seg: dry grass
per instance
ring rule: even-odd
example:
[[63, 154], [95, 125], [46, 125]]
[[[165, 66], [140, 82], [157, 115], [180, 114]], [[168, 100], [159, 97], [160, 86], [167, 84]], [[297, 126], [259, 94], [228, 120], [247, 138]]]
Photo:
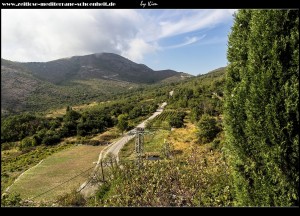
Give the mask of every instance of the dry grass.
[[174, 149], [178, 151], [179, 152], [185, 152], [189, 147], [197, 142], [196, 132], [197, 130], [195, 125], [189, 122], [187, 122], [184, 128], [175, 128], [171, 130], [173, 131], [169, 134], [168, 139], [168, 141], [174, 145]]
[[[39, 195], [55, 187], [90, 168], [95, 166], [93, 162], [96, 162], [100, 153], [104, 146], [86, 146], [83, 145], [79, 146], [75, 146], [56, 153], [46, 159], [41, 163], [22, 175], [16, 183], [10, 188], [10, 192], [15, 192], [19, 193], [23, 199], [29, 199]], [[42, 201], [46, 202], [55, 200], [60, 195], [70, 192], [75, 188], [77, 189], [88, 177], [92, 169], [66, 183], [47, 193], [34, 199], [34, 201]]]
[[114, 128], [110, 128], [106, 131], [102, 133], [100, 133], [93, 137], [91, 140], [107, 141], [112, 142], [113, 142], [119, 139], [120, 135], [121, 135], [118, 129], [116, 128], [118, 127], [112, 127]]
[[134, 160], [136, 156], [134, 151], [135, 147], [135, 138], [131, 140], [123, 146], [123, 147], [120, 151], [119, 155], [120, 161], [132, 161]]
[[[57, 117], [61, 117], [66, 114], [66, 108], [60, 108], [62, 109], [58, 109], [50, 112], [45, 116], [49, 118], [51, 117], [53, 118]], [[75, 106], [72, 106], [72, 109], [76, 111], [81, 111], [85, 109], [90, 108], [94, 106], [100, 104], [96, 102], [92, 102], [92, 103]]]
[[160, 152], [165, 141], [168, 141], [167, 137], [170, 132], [171, 131], [163, 130], [158, 130], [153, 134], [146, 134], [144, 140], [144, 149], [145, 153], [150, 152]]

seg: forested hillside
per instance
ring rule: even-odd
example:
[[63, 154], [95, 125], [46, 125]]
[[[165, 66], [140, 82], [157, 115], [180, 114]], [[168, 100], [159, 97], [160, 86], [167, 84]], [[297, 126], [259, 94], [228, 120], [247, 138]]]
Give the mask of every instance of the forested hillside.
[[63, 107], [67, 105], [75, 105], [108, 100], [120, 93], [127, 92], [138, 87], [162, 82], [166, 83], [180, 81], [190, 77], [191, 75], [170, 70], [165, 70], [155, 71], [145, 65], [138, 64], [116, 54], [110, 53], [100, 53], [83, 56], [77, 56], [46, 62], [30, 62], [26, 63], [16, 62], [1, 59], [1, 110], [3, 115], [12, 113], [44, 111]]

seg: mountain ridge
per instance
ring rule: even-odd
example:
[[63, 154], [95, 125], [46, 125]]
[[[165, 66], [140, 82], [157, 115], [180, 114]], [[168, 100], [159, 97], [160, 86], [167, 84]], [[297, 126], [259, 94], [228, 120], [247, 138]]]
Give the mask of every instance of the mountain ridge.
[[142, 85], [146, 85], [169, 81], [176, 82], [192, 76], [184, 73], [171, 70], [167, 70], [155, 71], [143, 64], [137, 64], [130, 60], [113, 53], [99, 53], [82, 56], [76, 56], [45, 62], [21, 62], [11, 61], [1, 58], [1, 113], [45, 110], [48, 106], [54, 107], [60, 104], [74, 104], [84, 102], [88, 102], [93, 99], [98, 100], [108, 100], [112, 95], [117, 94]]
[[[182, 74], [184, 73], [168, 69], [166, 70], [154, 70], [143, 64], [138, 64], [128, 59], [113, 53], [97, 53], [81, 56], [74, 56], [66, 58], [63, 58], [46, 62], [15, 62], [33, 73], [32, 74], [40, 79], [56, 84], [60, 84], [71, 80], [95, 78], [98, 79], [109, 79], [113, 77], [116, 80], [131, 82], [135, 83], [150, 84], [158, 82], [170, 77]], [[191, 76], [193, 75], [185, 74], [187, 76]]]

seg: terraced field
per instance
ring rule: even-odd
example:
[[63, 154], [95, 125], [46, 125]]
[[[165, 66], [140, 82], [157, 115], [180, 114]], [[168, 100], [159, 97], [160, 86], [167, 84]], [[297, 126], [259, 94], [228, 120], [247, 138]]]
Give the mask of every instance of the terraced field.
[[77, 189], [88, 177], [94, 166], [94, 162], [96, 162], [100, 153], [104, 146], [95, 146], [79, 145], [64, 150], [54, 154], [44, 160], [36, 166], [25, 172], [11, 187], [9, 191], [11, 192], [20, 193], [22, 199], [31, 199], [38, 202], [43, 201], [45, 202], [54, 201], [58, 196], [69, 192], [73, 189]]

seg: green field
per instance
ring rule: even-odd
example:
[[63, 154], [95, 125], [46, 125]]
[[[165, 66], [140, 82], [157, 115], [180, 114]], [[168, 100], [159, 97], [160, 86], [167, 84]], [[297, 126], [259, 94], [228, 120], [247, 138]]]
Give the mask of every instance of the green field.
[[[81, 184], [85, 182], [89, 175], [95, 165], [93, 162], [96, 162], [100, 153], [104, 146], [91, 146], [82, 145], [69, 148], [54, 154], [44, 160], [39, 164], [26, 172], [12, 185], [9, 191], [10, 192], [20, 193], [22, 199], [30, 199], [34, 198], [33, 201], [39, 202], [43, 201], [45, 202], [54, 201], [58, 196], [69, 192], [73, 189], [77, 189]], [[44, 193], [49, 190], [50, 192]], [[78, 177], [72, 178], [78, 175]], [[57, 188], [50, 190], [55, 187]], [[44, 195], [39, 196], [40, 194]]]
[[168, 129], [170, 127], [169, 124], [169, 118], [175, 115], [176, 115], [177, 111], [173, 110], [164, 110], [161, 114], [154, 118], [150, 123], [150, 128], [155, 128], [153, 129], [161, 128]]
[[71, 147], [72, 146], [63, 142], [61, 144], [54, 146], [48, 146], [42, 145], [34, 148], [27, 152], [22, 152], [17, 148], [13, 148], [9, 150], [2, 150], [1, 153], [1, 195], [7, 187], [11, 185], [18, 176], [25, 171], [39, 163], [42, 160], [57, 152], [61, 151], [64, 149]]
[[[162, 149], [164, 142], [167, 138], [170, 133], [170, 131], [164, 130], [158, 129], [160, 130], [153, 131], [144, 135], [144, 155], [155, 155], [160, 156], [160, 153]], [[121, 149], [119, 158], [120, 156], [121, 161], [134, 160], [135, 160], [136, 156], [134, 150], [135, 152], [135, 139], [133, 139], [125, 145], [122, 149]]]

